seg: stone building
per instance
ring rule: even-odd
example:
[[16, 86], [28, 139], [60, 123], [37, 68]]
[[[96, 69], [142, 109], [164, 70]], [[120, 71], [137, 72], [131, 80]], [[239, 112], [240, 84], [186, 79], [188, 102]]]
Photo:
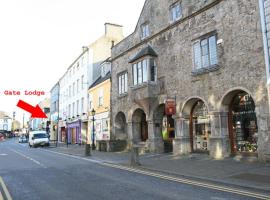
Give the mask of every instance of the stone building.
[[[269, 113], [266, 83], [266, 75], [263, 51], [263, 41], [260, 21], [259, 2], [254, 0], [250, 1], [242, 0], [184, 0], [180, 1], [172, 0], [146, 0], [134, 32], [118, 44], [112, 48], [112, 113], [113, 137], [117, 140], [127, 140], [130, 145], [139, 143], [152, 152], [172, 151], [176, 154], [186, 154], [194, 152], [204, 152], [215, 158], [221, 158], [231, 155], [253, 155], [258, 156], [260, 160], [270, 160]], [[173, 106], [174, 102], [176, 113]]]

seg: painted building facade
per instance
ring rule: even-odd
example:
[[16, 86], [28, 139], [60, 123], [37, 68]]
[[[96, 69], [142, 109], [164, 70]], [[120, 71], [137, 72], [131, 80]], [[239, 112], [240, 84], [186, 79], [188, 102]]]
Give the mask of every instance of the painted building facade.
[[8, 116], [8, 114], [2, 111], [0, 111], [0, 131], [6, 131], [10, 132], [12, 129], [12, 118]]
[[[253, 155], [265, 161], [270, 159], [269, 111], [266, 85], [267, 81], [263, 51], [263, 40], [260, 21], [259, 1], [211, 0], [202, 1], [196, 0], [169, 1], [157, 0], [146, 0], [134, 32], [118, 44], [112, 50], [112, 125], [113, 135], [116, 139], [128, 141], [129, 145], [138, 144], [144, 145], [146, 149], [152, 152], [162, 152], [166, 149], [176, 154], [187, 154], [195, 152], [209, 153], [212, 158], [222, 158], [232, 155]], [[166, 111], [168, 101], [175, 101], [175, 113]]]
[[58, 141], [58, 127], [59, 109], [59, 83], [56, 83], [52, 89], [51, 88], [50, 95], [50, 130], [51, 140], [55, 140]]
[[59, 116], [59, 141], [78, 144], [85, 143], [88, 136], [88, 112], [87, 114], [88, 106], [88, 87], [93, 84], [100, 75], [99, 66], [103, 61], [111, 55], [111, 47], [121, 41], [123, 37], [122, 26], [105, 22], [105, 34], [87, 47], [83, 47], [83, 51], [69, 67], [59, 82], [60, 88], [59, 109], [60, 111]]
[[[111, 63], [108, 59], [100, 65], [101, 70], [100, 71], [101, 73], [98, 79], [90, 86], [88, 91], [89, 95], [89, 107], [88, 111], [89, 119], [88, 128], [90, 135], [90, 141], [94, 142], [98, 149], [101, 149], [101, 142], [106, 142], [110, 141], [110, 111], [111, 77]], [[93, 110], [95, 111], [95, 115], [92, 114]]]

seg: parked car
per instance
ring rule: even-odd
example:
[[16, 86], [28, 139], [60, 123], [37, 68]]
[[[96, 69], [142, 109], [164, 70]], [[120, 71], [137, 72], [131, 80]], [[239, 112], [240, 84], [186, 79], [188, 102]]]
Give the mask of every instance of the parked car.
[[5, 135], [1, 133], [0, 134], [0, 141], [6, 140], [5, 139]]
[[48, 146], [50, 145], [49, 140], [48, 133], [47, 135], [46, 131], [31, 131], [29, 134], [29, 142], [28, 142], [30, 147], [44, 146]]
[[19, 143], [27, 143], [28, 141], [28, 140], [25, 135], [23, 135], [19, 137]]

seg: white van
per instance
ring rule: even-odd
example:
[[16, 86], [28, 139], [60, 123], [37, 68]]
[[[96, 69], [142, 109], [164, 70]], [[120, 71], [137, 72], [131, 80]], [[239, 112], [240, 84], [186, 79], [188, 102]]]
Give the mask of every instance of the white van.
[[49, 146], [49, 142], [48, 133], [47, 135], [46, 131], [31, 131], [29, 134], [29, 145], [30, 147], [45, 146]]

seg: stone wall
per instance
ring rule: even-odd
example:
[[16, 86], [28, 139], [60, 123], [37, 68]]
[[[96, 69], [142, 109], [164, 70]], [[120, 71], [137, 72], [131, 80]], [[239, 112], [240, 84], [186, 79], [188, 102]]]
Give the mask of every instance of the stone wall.
[[[245, 91], [251, 95], [256, 105], [256, 112], [258, 120], [259, 132], [260, 137], [259, 142], [259, 157], [264, 160], [268, 158], [270, 141], [269, 136], [269, 113], [267, 96], [265, 67], [263, 53], [263, 43], [260, 22], [259, 9], [259, 5], [257, 1], [249, 0], [215, 0], [217, 1], [182, 0], [183, 14], [183, 18], [174, 24], [169, 24], [169, 8], [173, 1], [153, 0], [147, 0], [134, 33], [114, 47], [112, 50], [112, 118], [120, 111], [126, 114], [127, 122], [131, 123], [132, 119], [132, 115], [135, 109], [142, 106], [135, 103], [133, 98], [135, 90], [130, 86], [127, 95], [118, 97], [118, 89], [117, 74], [126, 70], [128, 71], [128, 84], [132, 87], [132, 67], [129, 61], [133, 56], [143, 48], [149, 45], [153, 48], [158, 55], [156, 59], [158, 79], [164, 79], [164, 93], [157, 96], [146, 114], [148, 119], [151, 120], [151, 116], [154, 110], [154, 106], [164, 102], [165, 97], [176, 97], [177, 103], [177, 111], [176, 118], [181, 117], [184, 104], [190, 99], [194, 97], [204, 100], [208, 108], [209, 112], [228, 112], [227, 103], [225, 106], [223, 99], [229, 95], [230, 91], [241, 90]], [[193, 74], [193, 54], [192, 47], [195, 40], [210, 32], [217, 34], [218, 47], [218, 66], [214, 71], [200, 74]], [[151, 37], [143, 41], [140, 40], [140, 24], [149, 21]], [[217, 130], [212, 129], [220, 134], [221, 130], [219, 126]]]

